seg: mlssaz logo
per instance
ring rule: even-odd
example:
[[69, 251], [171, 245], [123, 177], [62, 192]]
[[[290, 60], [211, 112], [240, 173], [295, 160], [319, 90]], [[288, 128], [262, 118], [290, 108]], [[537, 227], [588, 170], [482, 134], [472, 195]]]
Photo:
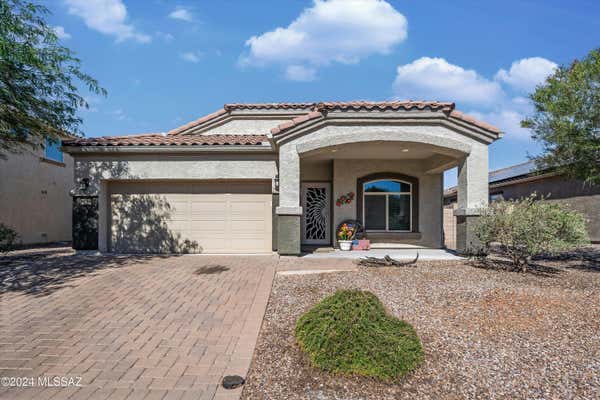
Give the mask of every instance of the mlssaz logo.
[[64, 376], [39, 376], [38, 379], [38, 386], [51, 387], [80, 387], [82, 386], [81, 382], [82, 378], [75, 376], [70, 377]]

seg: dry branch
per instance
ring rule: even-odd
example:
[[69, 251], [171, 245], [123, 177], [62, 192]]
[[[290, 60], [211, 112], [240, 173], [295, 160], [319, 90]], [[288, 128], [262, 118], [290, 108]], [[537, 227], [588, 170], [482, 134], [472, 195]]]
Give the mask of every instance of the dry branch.
[[396, 260], [392, 258], [388, 255], [382, 258], [372, 257], [363, 257], [358, 260], [358, 265], [362, 266], [371, 267], [382, 267], [391, 266], [395, 267], [412, 266], [416, 267], [416, 263], [419, 257], [419, 253], [418, 253], [414, 260], [403, 262]]

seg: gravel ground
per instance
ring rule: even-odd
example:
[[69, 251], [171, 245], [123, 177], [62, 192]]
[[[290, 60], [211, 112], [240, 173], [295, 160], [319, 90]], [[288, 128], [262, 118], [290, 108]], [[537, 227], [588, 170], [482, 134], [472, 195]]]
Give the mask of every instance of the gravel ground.
[[[323, 274], [277, 276], [273, 288], [242, 399], [476, 399], [600, 399], [600, 248], [595, 248], [586, 255], [536, 262], [539, 266], [525, 274], [490, 268], [477, 267], [467, 262], [420, 262], [416, 268], [382, 268]], [[315, 303], [340, 288], [358, 288], [374, 292], [394, 315], [412, 324], [421, 338], [425, 352], [425, 361], [416, 371], [393, 385], [355, 376], [333, 376], [313, 368], [297, 347], [293, 335], [296, 319]], [[320, 267], [332, 269], [341, 267], [338, 260], [323, 260]], [[298, 260], [299, 268], [304, 261]]]

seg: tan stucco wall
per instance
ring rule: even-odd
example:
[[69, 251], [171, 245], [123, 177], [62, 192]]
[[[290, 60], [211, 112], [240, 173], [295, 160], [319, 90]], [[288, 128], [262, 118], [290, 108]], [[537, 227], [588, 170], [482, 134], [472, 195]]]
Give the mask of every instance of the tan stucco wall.
[[561, 176], [553, 176], [528, 182], [518, 183], [489, 190], [493, 194], [501, 193], [505, 199], [516, 199], [525, 197], [534, 192], [545, 197], [550, 201], [554, 201], [562, 203], [566, 205], [570, 208], [583, 214], [587, 221], [589, 237], [594, 242], [600, 242], [600, 185], [593, 186], [587, 185], [580, 181]]
[[99, 194], [99, 251], [108, 251], [109, 213], [109, 182], [114, 181], [148, 181], [150, 185], [157, 181], [232, 180], [267, 180], [272, 181], [277, 174], [276, 154], [201, 154], [185, 155], [163, 154], [77, 154], [75, 158], [75, 179], [89, 178], [91, 192]]
[[264, 135], [270, 132], [271, 129], [290, 120], [285, 118], [279, 119], [269, 119], [251, 118], [238, 119], [234, 119], [221, 124], [202, 131], [203, 135], [225, 134], [232, 135], [245, 135], [249, 134]]
[[298, 181], [299, 155], [330, 146], [338, 146], [349, 143], [367, 143], [373, 141], [406, 142], [425, 143], [434, 147], [439, 151], [447, 150], [454, 154], [461, 153], [463, 158], [460, 162], [459, 186], [461, 194], [459, 202], [464, 209], [474, 209], [487, 204], [487, 186], [488, 154], [487, 143], [465, 135], [448, 128], [440, 126], [421, 126], [417, 125], [395, 126], [391, 125], [387, 126], [358, 124], [354, 125], [329, 125], [282, 144], [279, 149], [280, 181], [281, 187], [287, 189], [281, 191], [280, 205], [284, 208], [298, 207], [300, 197]]
[[301, 160], [300, 165], [300, 175], [301, 181], [312, 182], [325, 182], [323, 181], [331, 182], [333, 178], [333, 160]]
[[71, 240], [72, 202], [69, 191], [73, 186], [73, 159], [67, 154], [63, 154], [64, 164], [43, 161], [44, 149], [35, 151], [25, 151], [24, 153], [7, 155], [7, 159], [0, 159], [0, 221], [16, 230], [20, 236], [19, 240], [23, 244], [45, 243]]
[[[581, 181], [558, 175], [553, 176], [539, 177], [536, 179], [525, 181], [510, 182], [505, 185], [493, 186], [489, 190], [490, 195], [496, 195], [501, 194], [504, 199], [517, 199], [526, 197], [534, 192], [546, 198], [550, 201], [560, 202], [572, 209], [582, 213], [587, 221], [588, 232], [591, 242], [600, 242], [600, 185], [592, 186], [585, 184]], [[452, 207], [456, 208], [456, 195], [447, 197], [445, 203]], [[450, 223], [445, 225], [446, 237], [453, 225]]]
[[[443, 185], [442, 174], [423, 174], [422, 161], [414, 160], [334, 160], [332, 202], [345, 193], [357, 191], [357, 179], [366, 175], [381, 172], [388, 172], [399, 173], [419, 178], [419, 231], [421, 235], [420, 245], [438, 248], [442, 246], [442, 189]], [[357, 203], [356, 198], [352, 203], [333, 208], [333, 229], [344, 219], [355, 219], [357, 215]]]
[[155, 180], [231, 179], [272, 179], [277, 175], [276, 154], [204, 154], [184, 155], [162, 154], [77, 154], [75, 160], [75, 178], [90, 178], [92, 190], [97, 190], [101, 180], [118, 180], [129, 179], [142, 180], [146, 179]]

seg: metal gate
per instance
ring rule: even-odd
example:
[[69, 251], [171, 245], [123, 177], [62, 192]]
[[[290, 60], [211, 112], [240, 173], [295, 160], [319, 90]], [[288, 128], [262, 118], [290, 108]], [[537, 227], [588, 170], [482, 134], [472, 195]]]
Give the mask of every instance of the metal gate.
[[98, 196], [78, 196], [73, 198], [73, 225], [72, 234], [73, 248], [77, 250], [98, 250]]

